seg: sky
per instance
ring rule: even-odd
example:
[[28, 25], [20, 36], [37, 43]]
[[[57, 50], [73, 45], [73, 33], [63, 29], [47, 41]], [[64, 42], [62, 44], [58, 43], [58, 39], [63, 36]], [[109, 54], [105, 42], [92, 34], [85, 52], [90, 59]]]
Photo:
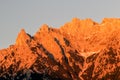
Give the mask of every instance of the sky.
[[40, 27], [41, 26], [44, 24], [48, 24], [50, 26], [55, 27], [57, 28], [72, 20], [72, 18], [76, 17], [80, 19], [83, 19], [90, 18], [97, 22], [101, 22], [104, 17], [111, 18], [115, 17], [119, 18], [120, 16], [120, 0], [0, 0], [0, 49], [9, 47], [9, 45], [14, 44], [17, 36], [20, 30], [23, 28], [27, 31], [26, 32], [30, 34], [30, 35], [34, 35]]

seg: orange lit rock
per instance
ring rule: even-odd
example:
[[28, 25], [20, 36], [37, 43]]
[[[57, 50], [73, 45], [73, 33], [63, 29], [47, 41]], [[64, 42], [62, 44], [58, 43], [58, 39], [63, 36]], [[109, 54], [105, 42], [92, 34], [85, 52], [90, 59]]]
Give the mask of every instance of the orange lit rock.
[[26, 33], [24, 29], [21, 29], [20, 34], [19, 32], [18, 36], [16, 40], [16, 43], [15, 44], [20, 46], [25, 45], [26, 45], [30, 42], [31, 38], [29, 34]]
[[62, 26], [58, 29], [56, 28], [52, 28], [45, 24], [36, 32], [34, 36], [30, 36], [30, 35], [26, 33], [24, 29], [21, 30], [16, 40], [15, 45], [9, 45], [11, 46], [5, 49], [1, 50], [0, 51], [0, 80], [24, 80], [22, 79], [29, 80], [41, 80], [45, 79], [50, 80], [120, 80], [120, 19], [118, 18], [104, 18], [101, 24], [95, 22], [90, 19], [88, 19], [82, 20], [77, 18], [73, 18], [71, 22], [69, 22]]

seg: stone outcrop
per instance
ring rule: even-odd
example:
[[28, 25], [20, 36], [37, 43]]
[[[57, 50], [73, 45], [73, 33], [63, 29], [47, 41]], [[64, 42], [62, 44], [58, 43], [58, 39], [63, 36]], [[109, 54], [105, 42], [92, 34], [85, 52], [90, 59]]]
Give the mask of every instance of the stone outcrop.
[[59, 28], [60, 29], [49, 27], [49, 26], [45, 24], [36, 32], [34, 36], [29, 35], [31, 34], [26, 33], [24, 29], [21, 30], [16, 40], [15, 44], [9, 46], [8, 48], [0, 50], [0, 80], [120, 80], [120, 19], [116, 18], [107, 18], [103, 19], [102, 23], [97, 23], [93, 21], [90, 19], [81, 20], [77, 18], [75, 18], [71, 20], [73, 21], [67, 23]]
[[24, 29], [21, 29], [20, 33], [19, 33], [17, 38], [16, 41], [15, 45], [23, 46], [24, 45], [28, 45], [29, 44], [31, 40], [31, 36], [30, 35], [26, 33]]

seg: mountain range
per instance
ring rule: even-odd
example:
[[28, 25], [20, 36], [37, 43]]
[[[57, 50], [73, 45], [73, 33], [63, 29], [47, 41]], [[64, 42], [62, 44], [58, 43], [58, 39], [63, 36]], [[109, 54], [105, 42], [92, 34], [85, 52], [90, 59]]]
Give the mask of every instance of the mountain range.
[[46, 24], [43, 24], [33, 36], [32, 36], [23, 29], [19, 32], [17, 37], [15, 43], [9, 46], [8, 48], [0, 50], [0, 80], [120, 80], [120, 19], [118, 18], [104, 18], [102, 22], [100, 23], [95, 22], [91, 19], [84, 19], [73, 18], [72, 21], [65, 23], [64, 25], [59, 28], [55, 28], [51, 27]]

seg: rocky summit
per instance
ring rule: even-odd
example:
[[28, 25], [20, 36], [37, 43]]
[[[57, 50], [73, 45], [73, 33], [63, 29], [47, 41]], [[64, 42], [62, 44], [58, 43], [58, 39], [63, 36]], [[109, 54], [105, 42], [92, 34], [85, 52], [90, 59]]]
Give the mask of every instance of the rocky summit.
[[52, 28], [45, 24], [32, 36], [30, 34], [26, 33], [24, 29], [21, 30], [18, 34], [15, 44], [9, 46], [8, 48], [0, 50], [0, 80], [120, 80], [120, 19], [118, 18], [104, 18], [102, 22], [100, 23], [94, 22], [94, 21], [90, 19], [86, 19], [82, 20], [77, 18], [73, 18], [72, 21], [68, 22], [59, 28]]

